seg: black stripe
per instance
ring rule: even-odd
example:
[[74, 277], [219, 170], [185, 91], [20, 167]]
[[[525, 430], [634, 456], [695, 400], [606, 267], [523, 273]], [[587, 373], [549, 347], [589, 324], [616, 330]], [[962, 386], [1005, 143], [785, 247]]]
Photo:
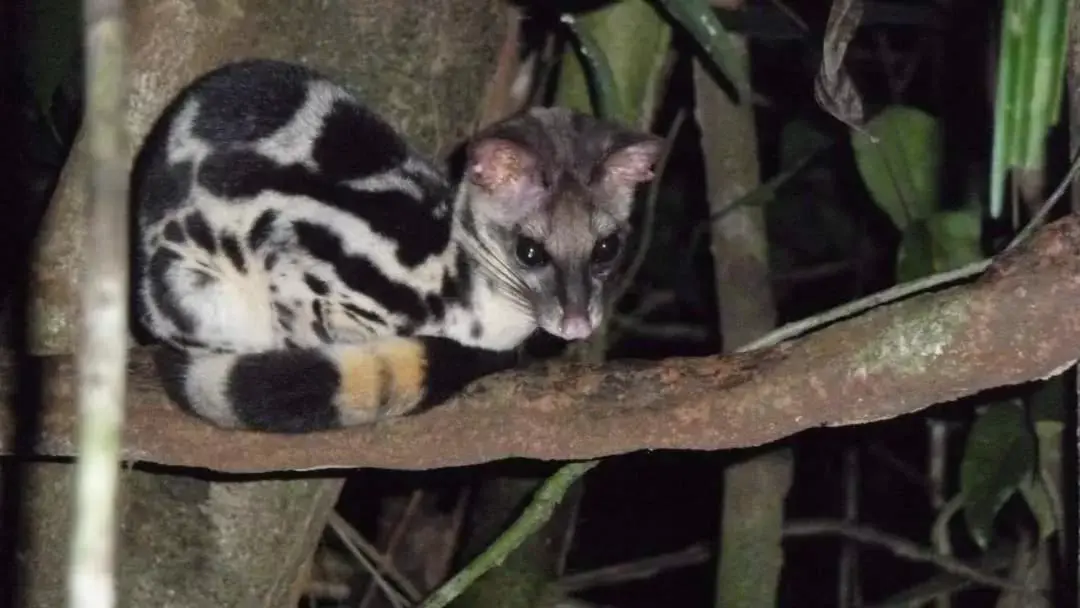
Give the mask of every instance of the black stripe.
[[374, 323], [385, 326], [388, 325], [387, 322], [375, 313], [359, 307], [351, 303], [343, 303], [342, 305], [346, 312]]
[[469, 384], [479, 378], [495, 372], [513, 367], [516, 358], [515, 351], [492, 351], [465, 346], [448, 338], [434, 337], [418, 337], [425, 349], [426, 365], [425, 381], [426, 387], [425, 397], [415, 411], [421, 411], [438, 405], [459, 392]]
[[304, 273], [304, 282], [314, 293], [320, 296], [326, 296], [329, 292], [329, 287], [326, 282], [309, 273]]
[[288, 171], [269, 158], [250, 150], [225, 149], [209, 154], [199, 166], [198, 181], [201, 186], [216, 196], [224, 198], [247, 198], [255, 196], [279, 180], [282, 171]]
[[149, 284], [149, 293], [154, 304], [161, 314], [171, 321], [178, 331], [184, 334], [192, 334], [194, 329], [194, 319], [186, 312], [180, 308], [174, 295], [165, 281], [165, 277], [175, 264], [180, 262], [184, 259], [176, 252], [165, 249], [157, 249], [150, 257], [146, 279]]
[[244, 354], [238, 358], [228, 378], [227, 393], [233, 405], [233, 414], [247, 427], [254, 430], [289, 433], [306, 432], [340, 427], [341, 422], [334, 401], [340, 382], [340, 375], [335, 364], [316, 349], [285, 349], [260, 353]]
[[221, 237], [221, 244], [224, 252], [235, 268], [242, 273], [246, 273], [246, 262], [240, 248], [239, 242], [235, 235], [229, 234], [223, 234]]
[[216, 253], [217, 247], [213, 233], [204, 216], [199, 211], [191, 211], [184, 220], [184, 224], [188, 235], [199, 247], [211, 253]]
[[377, 418], [381, 418], [385, 417], [387, 409], [393, 397], [395, 389], [394, 384], [394, 375], [389, 363], [383, 356], [376, 356], [376, 363], [378, 367], [378, 379], [379, 385]]
[[317, 337], [324, 343], [330, 343], [332, 340], [325, 326], [325, 319], [324, 308], [321, 300], [316, 300], [312, 302], [312, 310], [315, 318], [312, 324], [312, 328]]
[[424, 301], [432, 317], [437, 321], [442, 321], [445, 314], [445, 304], [440, 298], [440, 297], [434, 294], [428, 294]]
[[192, 185], [193, 166], [191, 162], [168, 164], [165, 158], [164, 144], [161, 135], [165, 128], [159, 124], [148, 137], [143, 149], [139, 151], [135, 167], [132, 171], [132, 200], [137, 210], [140, 226], [147, 226], [157, 223], [169, 214], [182, 206], [190, 194]]
[[422, 200], [417, 200], [405, 192], [394, 190], [379, 192], [357, 190], [300, 165], [279, 165], [270, 159], [248, 150], [230, 150], [211, 154], [200, 165], [199, 184], [216, 195], [227, 198], [251, 198], [264, 191], [274, 191], [289, 195], [308, 196], [326, 205], [353, 215], [367, 222], [372, 230], [396, 242], [398, 259], [405, 266], [414, 267], [430, 257], [443, 251], [449, 244], [452, 218], [448, 214], [440, 219], [434, 216], [435, 209], [453, 195], [447, 184], [416, 181], [422, 192]]
[[250, 250], [255, 251], [269, 238], [274, 222], [277, 218], [277, 213], [272, 210], [264, 210], [259, 216], [253, 224], [247, 236], [247, 242]]
[[314, 256], [331, 264], [339, 278], [351, 289], [365, 294], [374, 299], [387, 309], [405, 315], [418, 324], [426, 320], [428, 313], [420, 296], [408, 286], [393, 282], [366, 258], [345, 254], [340, 238], [325, 228], [309, 222], [298, 221], [294, 225], [299, 245]]

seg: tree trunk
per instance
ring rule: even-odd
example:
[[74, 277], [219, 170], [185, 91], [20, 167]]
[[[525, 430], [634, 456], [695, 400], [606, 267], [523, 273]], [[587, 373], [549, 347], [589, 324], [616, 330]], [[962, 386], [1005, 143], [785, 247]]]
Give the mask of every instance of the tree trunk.
[[[783, 555], [781, 541], [784, 502], [793, 477], [791, 450], [783, 448], [765, 452], [726, 467], [723, 472], [723, 500], [715, 606], [775, 606]], [[764, 212], [759, 206], [746, 206], [726, 212], [711, 228], [711, 246], [719, 308], [719, 321], [725, 352], [733, 352], [774, 328], [777, 315], [770, 278]], [[750, 100], [733, 101], [700, 63], [694, 64], [698, 122], [702, 131], [710, 216], [719, 216], [733, 203], [760, 185], [754, 111]], [[732, 36], [740, 55], [737, 60], [749, 74], [749, 46], [743, 36]]]

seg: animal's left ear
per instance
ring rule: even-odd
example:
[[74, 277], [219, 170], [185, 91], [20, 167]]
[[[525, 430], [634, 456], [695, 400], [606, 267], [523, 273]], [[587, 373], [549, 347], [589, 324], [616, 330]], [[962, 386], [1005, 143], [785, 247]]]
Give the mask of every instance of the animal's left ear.
[[658, 137], [647, 134], [639, 134], [626, 143], [618, 146], [609, 153], [603, 164], [604, 181], [618, 189], [631, 189], [640, 183], [651, 181], [654, 177], [653, 167], [658, 160], [662, 149], [663, 141]]
[[615, 145], [603, 161], [600, 169], [601, 173], [598, 185], [602, 192], [601, 203], [620, 221], [628, 221], [632, 211], [635, 189], [639, 184], [650, 181], [654, 178], [654, 165], [658, 161], [662, 148], [663, 140], [650, 134], [634, 133]]

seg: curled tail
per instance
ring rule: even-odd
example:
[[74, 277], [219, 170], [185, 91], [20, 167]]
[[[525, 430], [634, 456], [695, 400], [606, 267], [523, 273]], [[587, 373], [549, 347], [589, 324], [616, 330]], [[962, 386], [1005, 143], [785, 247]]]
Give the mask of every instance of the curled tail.
[[285, 433], [298, 433], [360, 425], [413, 413], [438, 404], [476, 378], [509, 366], [513, 353], [488, 351], [467, 347], [448, 339], [428, 337], [402, 338], [393, 337], [360, 344], [276, 350], [251, 353], [192, 353], [165, 347], [158, 349], [156, 361], [167, 395], [185, 409], [221, 427]]

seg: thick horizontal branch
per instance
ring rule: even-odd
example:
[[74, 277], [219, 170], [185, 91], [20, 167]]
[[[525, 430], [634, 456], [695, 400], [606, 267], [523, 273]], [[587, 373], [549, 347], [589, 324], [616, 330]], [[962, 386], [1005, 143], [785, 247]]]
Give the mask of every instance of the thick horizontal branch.
[[[976, 281], [878, 308], [771, 349], [726, 357], [675, 358], [654, 362], [612, 362], [600, 367], [560, 363], [495, 375], [477, 382], [454, 401], [424, 414], [375, 426], [301, 436], [285, 436], [218, 430], [177, 410], [160, 391], [144, 352], [133, 352], [124, 453], [129, 460], [242, 472], [346, 467], [427, 468], [469, 464], [511, 457], [575, 459], [662, 448], [712, 450], [758, 445], [813, 427], [849, 425], [890, 418], [993, 388], [1051, 376], [1075, 362], [1080, 354], [1080, 219], [1071, 216], [1041, 229], [1029, 243], [1007, 253]], [[67, 357], [45, 359], [44, 413], [36, 452], [49, 455], [72, 455], [75, 423], [73, 364]], [[0, 450], [11, 452], [13, 421], [8, 414], [0, 422], [4, 437]]]

